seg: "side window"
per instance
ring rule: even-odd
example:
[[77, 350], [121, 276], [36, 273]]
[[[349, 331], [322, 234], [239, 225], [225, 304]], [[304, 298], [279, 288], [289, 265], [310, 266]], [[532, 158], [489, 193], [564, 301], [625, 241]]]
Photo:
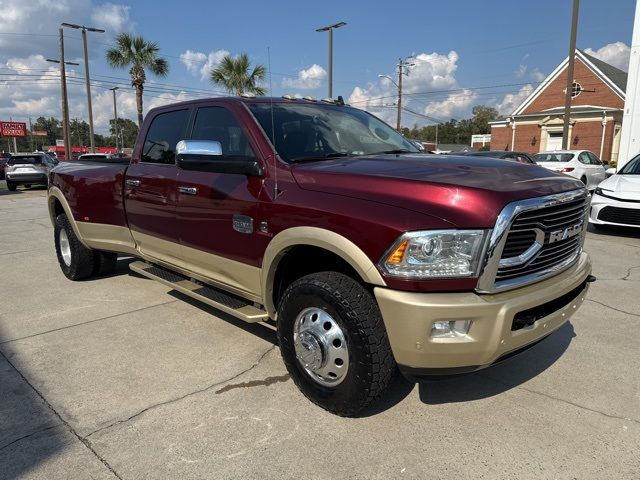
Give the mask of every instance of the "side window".
[[591, 164], [594, 165], [602, 166], [602, 162], [595, 156], [595, 154], [588, 152], [589, 157], [591, 160]]
[[196, 140], [208, 140], [217, 141], [221, 143], [223, 155], [256, 157], [239, 123], [227, 109], [222, 107], [204, 107], [198, 109], [192, 134], [191, 139]]
[[579, 161], [584, 164], [588, 165], [591, 164], [591, 161], [587, 153], [588, 152], [581, 152], [579, 156]]
[[175, 164], [175, 152], [176, 144], [181, 140], [185, 138], [186, 132], [186, 127], [190, 110], [185, 109], [159, 114], [153, 119], [145, 139], [142, 154], [142, 162], [166, 164]]

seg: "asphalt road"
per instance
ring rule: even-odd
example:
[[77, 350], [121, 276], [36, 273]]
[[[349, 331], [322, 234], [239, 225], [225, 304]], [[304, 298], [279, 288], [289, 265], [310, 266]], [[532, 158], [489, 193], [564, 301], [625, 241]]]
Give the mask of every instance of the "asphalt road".
[[248, 325], [192, 301], [162, 285], [128, 272], [128, 259], [121, 259], [115, 275], [73, 284], [61, 274], [55, 258], [51, 226], [45, 208], [45, 190], [9, 192], [0, 181], [0, 478], [85, 479], [168, 479], [365, 478], [388, 479], [638, 479], [640, 473], [640, 231], [589, 232], [586, 248], [592, 255], [597, 279], [582, 309], [558, 332], [523, 354], [503, 364], [475, 374], [417, 385], [398, 380], [384, 403], [354, 420], [330, 415], [307, 401], [286, 376], [271, 325]]

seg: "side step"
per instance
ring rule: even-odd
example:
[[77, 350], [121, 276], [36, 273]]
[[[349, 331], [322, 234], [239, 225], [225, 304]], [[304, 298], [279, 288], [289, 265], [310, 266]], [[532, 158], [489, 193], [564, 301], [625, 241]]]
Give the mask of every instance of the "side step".
[[156, 280], [182, 293], [231, 315], [248, 322], [260, 322], [268, 320], [268, 313], [264, 310], [255, 306], [252, 302], [214, 287], [193, 282], [187, 277], [175, 272], [141, 261], [135, 261], [128, 266], [131, 270], [151, 279]]

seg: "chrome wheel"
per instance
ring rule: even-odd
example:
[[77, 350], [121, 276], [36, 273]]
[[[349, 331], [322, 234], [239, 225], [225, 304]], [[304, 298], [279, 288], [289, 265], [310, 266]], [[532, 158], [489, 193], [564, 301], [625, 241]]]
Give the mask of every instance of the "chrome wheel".
[[349, 365], [349, 357], [346, 339], [344, 333], [336, 321], [325, 311], [319, 308], [314, 307], [303, 310], [297, 317], [294, 324], [293, 339], [297, 360], [311, 378], [318, 383], [324, 386], [337, 386], [343, 381], [347, 373]]
[[61, 255], [64, 262], [66, 266], [71, 266], [71, 248], [68, 236], [66, 230], [61, 229], [59, 233], [59, 243]]

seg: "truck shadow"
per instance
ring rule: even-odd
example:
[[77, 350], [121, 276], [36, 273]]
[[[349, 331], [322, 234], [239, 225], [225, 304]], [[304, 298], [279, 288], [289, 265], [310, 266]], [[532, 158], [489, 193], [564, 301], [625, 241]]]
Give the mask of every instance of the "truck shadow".
[[464, 402], [486, 398], [498, 395], [522, 384], [538, 375], [555, 363], [567, 349], [575, 335], [573, 327], [568, 321], [562, 327], [538, 344], [526, 351], [488, 369], [464, 375], [450, 377], [443, 379], [423, 382], [419, 386], [419, 395], [422, 402], [426, 404], [439, 404]]
[[11, 343], [2, 343], [5, 338], [0, 326], [0, 479], [21, 478], [25, 473], [32, 472], [37, 466], [58, 456], [69, 447], [69, 432], [58, 416], [45, 402], [29, 382], [28, 365], [23, 365], [17, 357]]

